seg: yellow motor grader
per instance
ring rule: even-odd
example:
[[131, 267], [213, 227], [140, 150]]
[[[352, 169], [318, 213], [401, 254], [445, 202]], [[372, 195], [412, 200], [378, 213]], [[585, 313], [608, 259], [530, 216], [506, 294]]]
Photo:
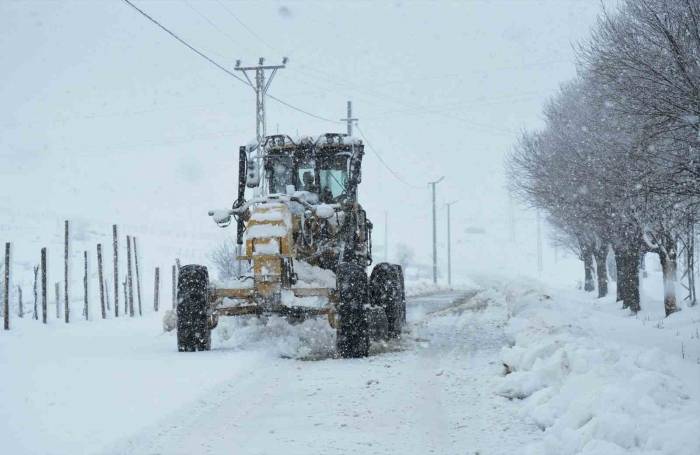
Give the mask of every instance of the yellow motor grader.
[[185, 265], [180, 268], [178, 281], [177, 332], [178, 350], [183, 351], [210, 350], [211, 332], [221, 316], [266, 315], [279, 314], [293, 323], [312, 317], [325, 317], [336, 331], [336, 346], [339, 357], [363, 357], [368, 355], [371, 339], [398, 338], [405, 323], [405, 302], [403, 273], [400, 266], [386, 263], [376, 264], [368, 278], [366, 269], [372, 263], [371, 248], [372, 225], [357, 199], [364, 147], [361, 141], [343, 134], [328, 133], [318, 137], [305, 137], [295, 140], [285, 135], [267, 136], [263, 142], [241, 147], [239, 154], [238, 196], [231, 209], [209, 211], [218, 226], [226, 227], [235, 219], [237, 230], [238, 260], [247, 266], [236, 280], [215, 284], [209, 280], [207, 268], [200, 265]]

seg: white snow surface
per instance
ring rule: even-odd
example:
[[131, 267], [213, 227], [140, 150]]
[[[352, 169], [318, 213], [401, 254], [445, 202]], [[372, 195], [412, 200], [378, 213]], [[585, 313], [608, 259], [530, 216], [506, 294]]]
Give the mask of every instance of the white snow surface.
[[646, 312], [634, 317], [626, 310], [621, 310], [612, 296], [599, 300], [570, 293], [525, 292], [521, 289], [506, 293], [511, 317], [507, 332], [515, 346], [502, 349], [501, 361], [514, 371], [504, 378], [498, 394], [523, 401], [522, 413], [543, 430], [543, 436], [527, 453], [560, 455], [571, 454], [603, 455], [614, 454], [700, 454], [700, 338], [697, 333], [700, 322], [700, 307], [688, 308], [665, 319], [662, 313]]
[[159, 314], [149, 311], [142, 317], [72, 322], [68, 325], [52, 318], [47, 326], [27, 318], [13, 321], [12, 331], [0, 334], [0, 388], [4, 393], [0, 406], [0, 435], [4, 453], [25, 454], [111, 453], [115, 454], [256, 453], [315, 454], [367, 453], [444, 454], [699, 454], [697, 433], [700, 404], [700, 311], [689, 307], [665, 320], [652, 309], [633, 318], [610, 299], [597, 300], [576, 290], [557, 291], [518, 281], [481, 280], [464, 290], [426, 293], [408, 299], [408, 327], [401, 340], [373, 344], [369, 358], [348, 360], [334, 358], [335, 333], [322, 317], [292, 326], [281, 318], [220, 318], [211, 352], [177, 353], [174, 333], [162, 334]]
[[279, 237], [283, 237], [287, 234], [288, 230], [285, 226], [280, 225], [264, 224], [259, 224], [248, 227], [245, 234], [247, 239], [260, 238]]
[[328, 288], [335, 289], [336, 285], [336, 276], [332, 271], [315, 266], [303, 261], [294, 260], [294, 271], [297, 275], [298, 280], [294, 287], [297, 288]]

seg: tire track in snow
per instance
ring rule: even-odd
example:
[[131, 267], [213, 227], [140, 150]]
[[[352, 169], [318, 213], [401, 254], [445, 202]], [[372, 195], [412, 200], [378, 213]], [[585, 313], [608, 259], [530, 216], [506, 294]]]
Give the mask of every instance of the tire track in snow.
[[498, 314], [490, 314], [487, 303], [476, 301], [477, 291], [408, 298], [409, 329], [400, 344], [401, 351], [381, 352], [365, 359], [307, 361], [273, 358], [265, 354], [246, 376], [239, 376], [204, 394], [196, 403], [144, 430], [108, 453], [161, 454], [195, 453], [287, 454], [396, 453], [417, 454], [514, 453], [537, 432], [517, 418], [517, 405], [493, 394], [492, 390], [499, 374], [498, 351], [505, 342]]

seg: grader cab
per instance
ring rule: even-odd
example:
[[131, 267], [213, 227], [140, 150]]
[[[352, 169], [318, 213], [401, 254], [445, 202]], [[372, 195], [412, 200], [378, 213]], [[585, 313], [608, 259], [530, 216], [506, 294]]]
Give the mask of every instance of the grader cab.
[[284, 135], [267, 136], [262, 143], [240, 147], [238, 196], [231, 209], [208, 212], [219, 226], [226, 227], [235, 219], [240, 254], [236, 259], [245, 265], [237, 279], [218, 283], [210, 281], [206, 266], [186, 265], [180, 268], [178, 285], [177, 326], [178, 347], [180, 351], [210, 350], [211, 332], [222, 316], [281, 315], [293, 323], [312, 317], [325, 317], [337, 333], [337, 352], [342, 357], [362, 357], [368, 355], [371, 338], [398, 338], [405, 321], [405, 302], [403, 273], [400, 266], [386, 263], [376, 264], [368, 280], [366, 269], [372, 263], [371, 248], [372, 224], [357, 199], [364, 148], [361, 141], [343, 134], [326, 134], [316, 138], [306, 137], [296, 140]]

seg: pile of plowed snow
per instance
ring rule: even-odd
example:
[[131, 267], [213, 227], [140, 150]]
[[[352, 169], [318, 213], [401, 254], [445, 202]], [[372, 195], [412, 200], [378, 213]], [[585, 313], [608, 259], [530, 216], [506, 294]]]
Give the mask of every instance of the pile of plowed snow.
[[329, 358], [333, 356], [335, 351], [335, 332], [325, 318], [312, 318], [298, 324], [290, 324], [285, 318], [277, 316], [267, 317], [227, 317], [219, 319], [219, 324], [212, 334], [218, 342], [217, 348], [231, 349], [260, 350], [283, 357], [302, 359]]
[[525, 414], [543, 430], [542, 440], [530, 449], [530, 453], [559, 455], [575, 453], [609, 455], [634, 453], [655, 454], [698, 455], [700, 451], [700, 342], [697, 335], [700, 318], [700, 308], [688, 308], [665, 319], [651, 309], [635, 318], [610, 298], [598, 300], [571, 292], [552, 296], [531, 292], [525, 295], [515, 292], [507, 299], [512, 316], [507, 331], [514, 345], [502, 350], [502, 360], [508, 373], [503, 379], [499, 393], [509, 398], [523, 400]]

